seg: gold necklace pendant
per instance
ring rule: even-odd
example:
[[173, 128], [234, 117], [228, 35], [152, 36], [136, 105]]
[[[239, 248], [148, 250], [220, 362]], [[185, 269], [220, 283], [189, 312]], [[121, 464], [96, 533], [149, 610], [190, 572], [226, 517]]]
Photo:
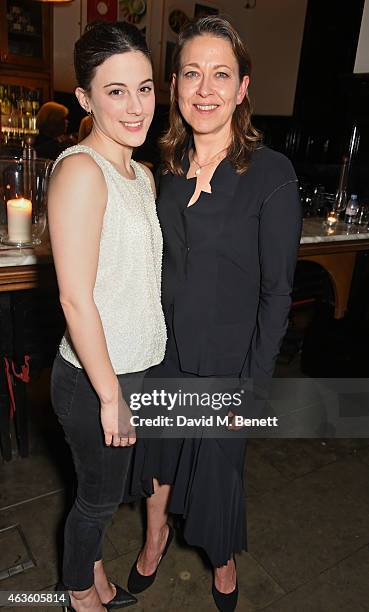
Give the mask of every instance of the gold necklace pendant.
[[194, 154], [192, 158], [192, 159], [195, 164], [196, 164], [198, 168], [194, 171], [196, 176], [200, 175], [202, 168], [206, 167], [215, 162], [219, 161], [219, 157], [223, 152], [227, 150], [225, 147], [224, 149], [220, 151], [206, 163], [200, 165], [200, 164], [196, 159]]

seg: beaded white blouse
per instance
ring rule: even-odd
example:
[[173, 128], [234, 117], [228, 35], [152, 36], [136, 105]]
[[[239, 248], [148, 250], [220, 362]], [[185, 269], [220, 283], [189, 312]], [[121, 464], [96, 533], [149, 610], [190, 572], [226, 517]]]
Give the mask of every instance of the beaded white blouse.
[[[166, 342], [166, 328], [161, 305], [161, 271], [163, 242], [159, 223], [156, 213], [155, 200], [149, 178], [143, 168], [135, 160], [130, 162], [137, 178], [131, 180], [124, 178], [112, 164], [92, 149], [84, 145], [76, 145], [65, 150], [56, 160], [54, 166], [65, 157], [78, 153], [86, 153], [92, 157], [103, 173], [107, 187], [108, 195], [100, 242], [100, 248], [97, 272], [93, 295], [103, 326], [109, 354], [115, 373], [120, 374], [141, 371], [163, 361]], [[66, 332], [61, 341], [59, 349], [62, 356], [76, 367], [82, 367], [75, 352], [70, 338]]]

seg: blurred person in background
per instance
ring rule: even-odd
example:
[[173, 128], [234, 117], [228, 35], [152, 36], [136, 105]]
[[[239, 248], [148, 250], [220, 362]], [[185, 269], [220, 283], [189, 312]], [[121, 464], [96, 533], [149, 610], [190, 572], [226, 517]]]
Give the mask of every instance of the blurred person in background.
[[38, 157], [50, 159], [54, 160], [71, 144], [70, 140], [65, 137], [67, 132], [69, 111], [67, 107], [53, 101], [49, 101], [42, 105], [39, 110], [36, 117], [36, 126], [39, 132], [36, 138], [34, 146]]
[[79, 128], [78, 135], [77, 139], [79, 143], [86, 138], [90, 133], [92, 129], [93, 125], [93, 121], [92, 116], [88, 115], [84, 117], [83, 117], [80, 123]]

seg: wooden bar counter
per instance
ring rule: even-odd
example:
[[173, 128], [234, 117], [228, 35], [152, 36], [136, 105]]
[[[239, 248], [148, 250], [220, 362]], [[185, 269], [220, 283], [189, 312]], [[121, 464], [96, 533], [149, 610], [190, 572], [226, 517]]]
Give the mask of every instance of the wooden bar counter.
[[321, 218], [305, 218], [303, 224], [302, 235], [298, 257], [298, 261], [309, 261], [320, 265], [329, 275], [335, 295], [335, 304], [334, 315], [336, 319], [342, 318], [346, 313], [357, 253], [361, 251], [369, 250], [369, 229], [358, 226], [348, 227], [344, 222], [338, 222], [334, 230], [328, 229]]
[[24, 249], [12, 248], [0, 244], [0, 292], [14, 291], [37, 288], [42, 284], [55, 284], [55, 276], [50, 245], [48, 241], [37, 247]]

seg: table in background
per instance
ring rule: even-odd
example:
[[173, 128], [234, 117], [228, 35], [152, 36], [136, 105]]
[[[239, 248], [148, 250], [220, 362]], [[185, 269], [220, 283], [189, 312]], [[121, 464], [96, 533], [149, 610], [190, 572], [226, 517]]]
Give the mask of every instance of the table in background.
[[298, 261], [309, 261], [320, 265], [329, 275], [334, 292], [335, 300], [334, 315], [337, 320], [341, 318], [346, 314], [352, 280], [357, 254], [361, 251], [369, 250], [369, 230], [356, 225], [349, 229], [345, 223], [339, 222], [334, 230], [326, 229], [322, 218], [305, 218], [303, 224], [303, 231], [298, 256]]

